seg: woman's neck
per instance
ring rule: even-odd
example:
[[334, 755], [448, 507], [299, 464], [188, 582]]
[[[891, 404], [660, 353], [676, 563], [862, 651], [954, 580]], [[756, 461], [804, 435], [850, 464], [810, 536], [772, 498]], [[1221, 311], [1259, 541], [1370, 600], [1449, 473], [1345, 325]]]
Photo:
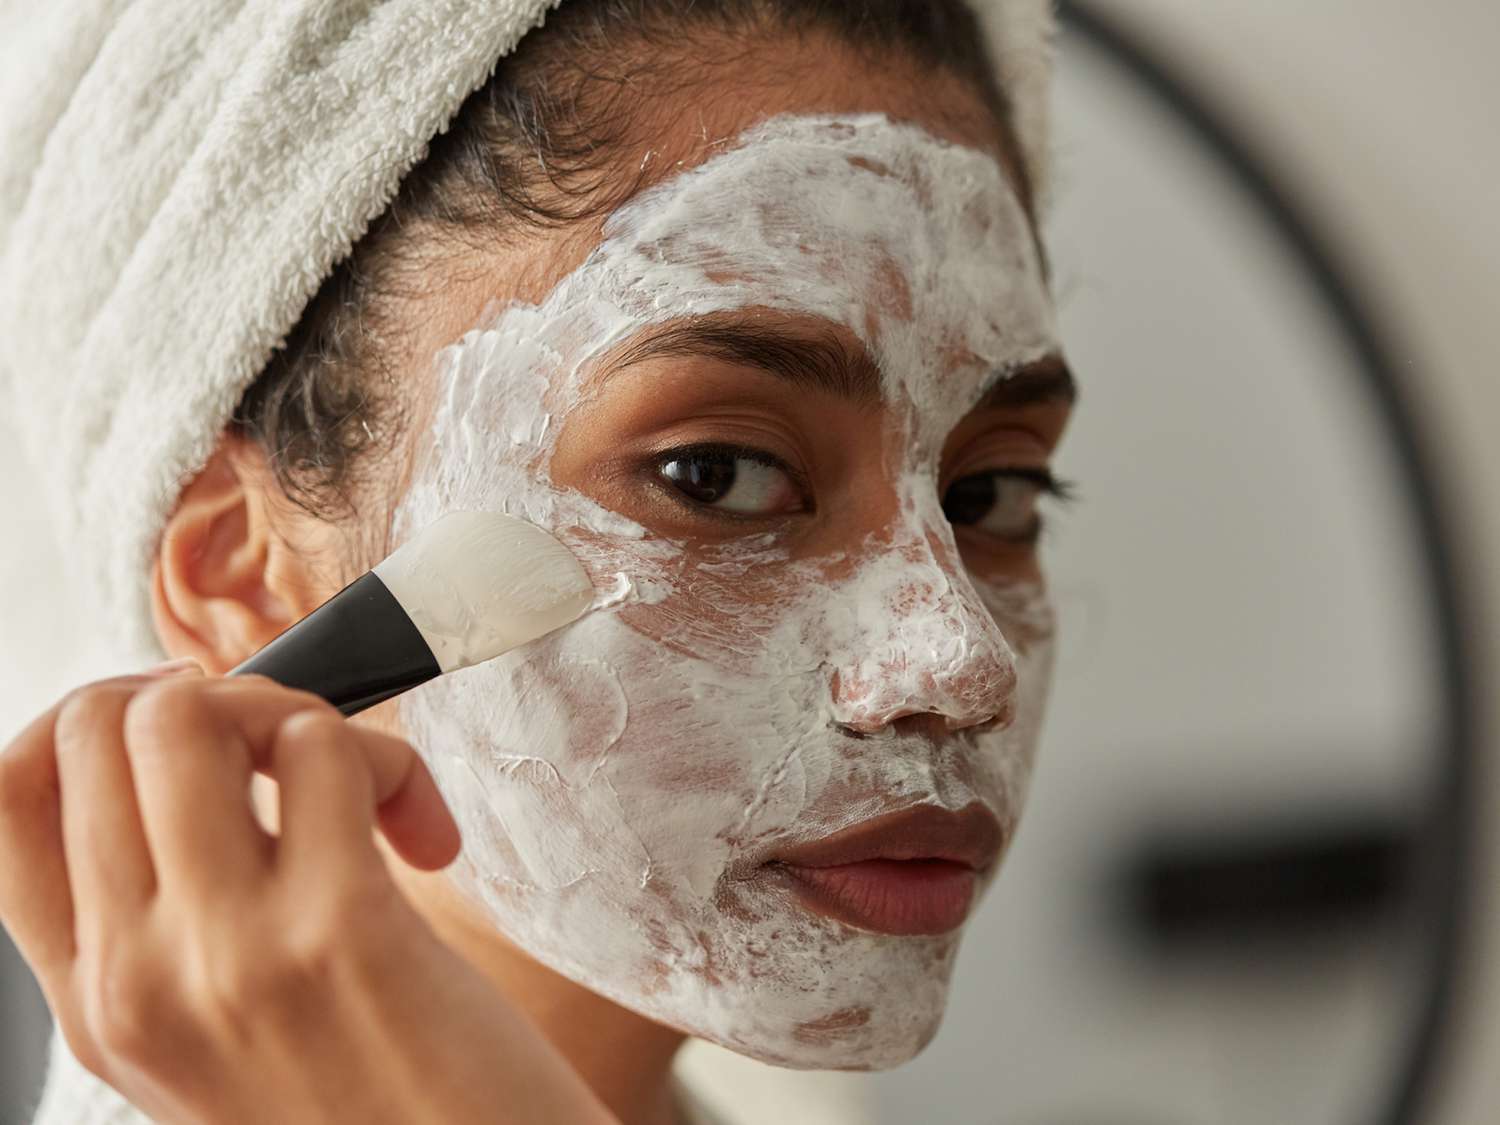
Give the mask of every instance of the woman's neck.
[[672, 1060], [686, 1036], [632, 1012], [540, 964], [500, 934], [442, 875], [422, 874], [402, 865], [394, 873], [414, 904], [442, 939], [483, 973], [526, 1014], [624, 1125], [679, 1125], [671, 1071]]

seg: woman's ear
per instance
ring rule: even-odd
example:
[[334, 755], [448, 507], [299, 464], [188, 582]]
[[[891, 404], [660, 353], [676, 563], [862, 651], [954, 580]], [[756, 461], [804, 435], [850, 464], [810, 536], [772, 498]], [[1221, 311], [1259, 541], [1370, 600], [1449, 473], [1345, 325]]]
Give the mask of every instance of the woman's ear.
[[227, 433], [201, 473], [186, 487], [164, 529], [152, 577], [153, 619], [160, 641], [171, 656], [193, 656], [211, 674], [224, 674], [337, 591], [330, 578], [309, 560], [327, 556], [304, 541], [313, 522], [284, 501], [259, 444]]

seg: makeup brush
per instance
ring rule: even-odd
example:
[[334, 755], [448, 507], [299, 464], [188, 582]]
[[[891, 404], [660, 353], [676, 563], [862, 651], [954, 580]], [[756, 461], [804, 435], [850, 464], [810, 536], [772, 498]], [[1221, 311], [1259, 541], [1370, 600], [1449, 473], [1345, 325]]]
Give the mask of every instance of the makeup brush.
[[594, 593], [590, 579], [573, 555], [548, 533], [524, 520], [496, 513], [454, 512], [440, 518], [229, 673], [264, 675], [284, 685], [314, 692], [349, 716], [445, 673], [486, 661], [575, 621], [592, 605]]

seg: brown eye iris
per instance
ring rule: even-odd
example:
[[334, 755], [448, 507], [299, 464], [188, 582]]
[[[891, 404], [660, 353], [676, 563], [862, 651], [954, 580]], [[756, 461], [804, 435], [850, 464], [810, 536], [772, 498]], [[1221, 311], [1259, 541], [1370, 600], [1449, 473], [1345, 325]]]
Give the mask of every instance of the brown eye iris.
[[950, 485], [942, 500], [942, 510], [952, 525], [971, 525], [979, 522], [989, 511], [995, 501], [996, 489], [994, 475], [986, 474], [962, 478]]
[[735, 457], [696, 455], [667, 461], [661, 467], [661, 475], [692, 500], [705, 504], [714, 504], [730, 492], [736, 481]]
[[755, 451], [708, 447], [704, 449], [675, 451], [658, 462], [657, 473], [692, 503], [741, 516], [770, 516], [805, 510], [798, 490], [787, 470], [768, 456]]
[[997, 472], [964, 477], [950, 485], [943, 497], [942, 508], [950, 523], [956, 526], [967, 526], [1000, 539], [1023, 541], [1034, 537], [1037, 528], [1036, 499], [1046, 486], [1026, 477]]

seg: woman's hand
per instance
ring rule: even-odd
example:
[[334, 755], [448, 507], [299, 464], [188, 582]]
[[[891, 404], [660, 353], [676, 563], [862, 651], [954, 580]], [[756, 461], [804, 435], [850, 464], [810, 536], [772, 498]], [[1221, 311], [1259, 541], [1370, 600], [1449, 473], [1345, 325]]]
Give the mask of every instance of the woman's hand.
[[[430, 776], [407, 742], [347, 722], [323, 701], [255, 677], [210, 680], [191, 668], [97, 682], [72, 693], [0, 752], [0, 917], [35, 972], [68, 1043], [83, 1064], [160, 1122], [606, 1122], [612, 1119], [575, 1073], [480, 974], [439, 939], [398, 891], [372, 839], [376, 823], [404, 860], [428, 870], [445, 866], [459, 851], [458, 832]], [[270, 835], [254, 819], [248, 792], [256, 769], [273, 775], [280, 785], [280, 835]]]

